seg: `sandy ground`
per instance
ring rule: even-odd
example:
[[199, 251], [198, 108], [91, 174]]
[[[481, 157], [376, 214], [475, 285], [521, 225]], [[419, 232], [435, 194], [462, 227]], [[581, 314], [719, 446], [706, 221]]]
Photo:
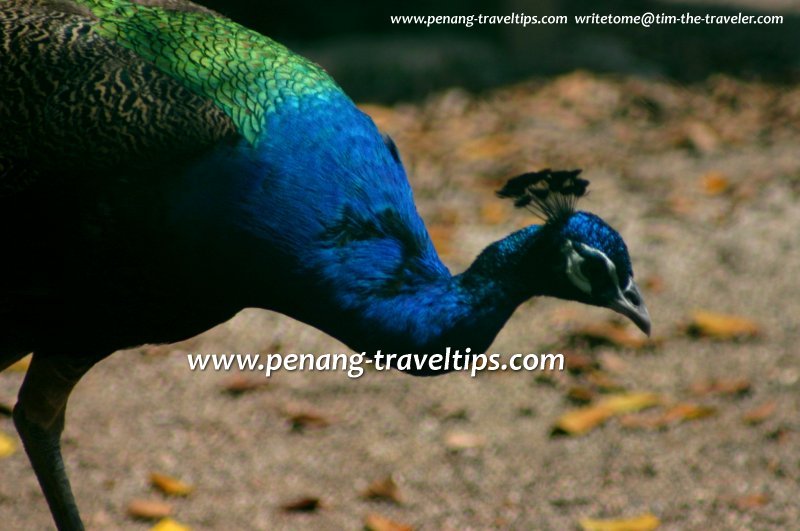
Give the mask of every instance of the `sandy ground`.
[[[356, 381], [338, 373], [279, 373], [264, 387], [234, 397], [222, 391], [233, 374], [189, 372], [185, 352], [341, 351], [343, 346], [310, 328], [277, 315], [253, 309], [185, 344], [116, 353], [87, 375], [72, 396], [63, 448], [78, 501], [89, 529], [147, 529], [151, 524], [125, 515], [131, 499], [167, 500], [177, 520], [196, 529], [359, 529], [369, 514], [379, 514], [418, 529], [574, 529], [584, 516], [614, 518], [654, 513], [664, 529], [788, 529], [800, 524], [800, 463], [797, 458], [799, 389], [800, 244], [800, 90], [715, 78], [694, 87], [624, 78], [603, 78], [579, 73], [545, 82], [532, 82], [475, 97], [454, 89], [416, 105], [366, 108], [396, 140], [408, 168], [419, 207], [448, 266], [459, 272], [487, 244], [531, 220], [491, 194], [504, 177], [543, 167], [582, 167], [593, 185], [581, 208], [600, 214], [626, 237], [652, 316], [657, 346], [643, 349], [573, 343], [570, 332], [589, 323], [606, 323], [611, 313], [555, 300], [534, 300], [520, 308], [492, 346], [496, 352], [563, 351], [596, 359], [600, 367], [593, 379], [584, 374], [483, 373], [474, 379], [458, 373], [431, 380], [371, 371]], [[627, 427], [618, 417], [582, 436], [551, 437], [557, 418], [577, 406], [566, 397], [576, 385], [596, 396], [609, 387], [607, 378], [626, 390], [655, 392], [671, 400], [715, 408], [715, 415], [652, 429]], [[0, 529], [49, 529], [51, 520], [25, 455], [20, 450], [0, 462]], [[758, 323], [762, 334], [753, 340], [724, 341], [690, 337], [680, 331], [695, 308], [740, 315]], [[148, 476], [153, 470], [180, 478], [196, 487], [188, 498], [166, 498], [149, 487]], [[391, 475], [398, 485], [402, 504], [362, 499], [367, 484]], [[699, 381], [745, 379], [750, 391], [734, 395], [691, 391]], [[0, 404], [12, 405], [22, 373], [0, 373]], [[296, 412], [317, 414], [330, 424], [296, 431], [286, 416]], [[286, 512], [280, 506], [306, 496], [320, 499], [322, 507], [309, 513]], [[754, 426], [743, 423], [744, 412], [774, 402], [777, 409]], [[452, 449], [453, 432], [475, 444], [471, 449]], [[17, 440], [10, 417], [0, 417], [0, 430]]]

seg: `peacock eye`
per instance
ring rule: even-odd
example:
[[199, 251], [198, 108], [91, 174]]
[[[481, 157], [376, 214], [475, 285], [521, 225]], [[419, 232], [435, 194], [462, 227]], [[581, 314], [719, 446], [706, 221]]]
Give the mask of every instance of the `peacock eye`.
[[613, 281], [611, 280], [607, 266], [604, 261], [599, 260], [595, 258], [588, 258], [581, 265], [581, 271], [583, 274], [591, 283], [593, 292], [600, 291], [613, 287]]
[[584, 261], [581, 265], [581, 272], [589, 279], [593, 282], [599, 278], [607, 276], [607, 271], [604, 263], [596, 259], [591, 258]]

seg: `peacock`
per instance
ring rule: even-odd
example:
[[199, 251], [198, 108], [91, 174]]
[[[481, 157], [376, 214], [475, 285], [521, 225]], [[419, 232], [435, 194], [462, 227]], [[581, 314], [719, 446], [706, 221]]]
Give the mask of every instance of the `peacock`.
[[[321, 330], [359, 352], [443, 352], [446, 347], [484, 353], [517, 306], [533, 296], [550, 296], [613, 309], [649, 333], [651, 321], [635, 281], [627, 247], [621, 236], [598, 216], [575, 209], [588, 184], [578, 170], [532, 172], [512, 178], [497, 194], [540, 214], [545, 222], [524, 228], [487, 247], [464, 272], [453, 276], [439, 258], [416, 208], [398, 149], [320, 67], [279, 44], [208, 9], [183, 0], [4, 0], [0, 6], [0, 233], [4, 264], [0, 282], [0, 370], [33, 351], [12, 416], [59, 530], [84, 529], [61, 457], [60, 440], [68, 397], [75, 384], [95, 363], [119, 349], [184, 340], [228, 319], [247, 306], [277, 311]], [[420, 376], [439, 373], [425, 366], [410, 371]]]

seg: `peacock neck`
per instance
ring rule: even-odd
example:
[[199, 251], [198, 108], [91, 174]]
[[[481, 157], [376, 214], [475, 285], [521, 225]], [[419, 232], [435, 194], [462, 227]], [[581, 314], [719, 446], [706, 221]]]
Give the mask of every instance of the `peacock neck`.
[[[487, 248], [466, 271], [453, 277], [445, 268], [428, 267], [427, 273], [418, 272], [387, 286], [383, 279], [380, 286], [361, 285], [355, 292], [361, 296], [352, 299], [354, 285], [344, 285], [341, 292], [332, 285], [320, 299], [332, 301], [329, 309], [323, 303], [316, 308], [320, 311], [294, 316], [317, 327], [358, 351], [393, 353], [444, 353], [447, 347], [464, 352], [468, 346], [473, 353], [485, 352], [518, 305], [529, 297], [546, 292], [546, 287], [533, 285], [518, 275], [521, 266], [519, 253], [527, 254], [531, 245], [535, 245], [537, 227], [529, 227]], [[527, 271], [535, 277], [537, 271]]]

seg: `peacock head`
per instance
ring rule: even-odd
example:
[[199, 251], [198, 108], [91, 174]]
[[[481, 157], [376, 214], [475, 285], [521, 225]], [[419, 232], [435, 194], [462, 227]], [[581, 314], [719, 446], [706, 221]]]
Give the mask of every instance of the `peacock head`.
[[[552, 171], [547, 169], [539, 172], [527, 173], [509, 180], [503, 188], [497, 192], [498, 196], [513, 199], [517, 207], [527, 208], [547, 221], [537, 231], [536, 239], [547, 246], [551, 258], [547, 263], [549, 281], [545, 291], [548, 295], [612, 309], [628, 318], [646, 334], [650, 335], [651, 321], [638, 287], [634, 281], [632, 267], [626, 244], [617, 232], [596, 215], [575, 210], [576, 201], [585, 194], [589, 181], [579, 178], [580, 170], [566, 171]], [[536, 252], [536, 259], [541, 260], [541, 254]]]

